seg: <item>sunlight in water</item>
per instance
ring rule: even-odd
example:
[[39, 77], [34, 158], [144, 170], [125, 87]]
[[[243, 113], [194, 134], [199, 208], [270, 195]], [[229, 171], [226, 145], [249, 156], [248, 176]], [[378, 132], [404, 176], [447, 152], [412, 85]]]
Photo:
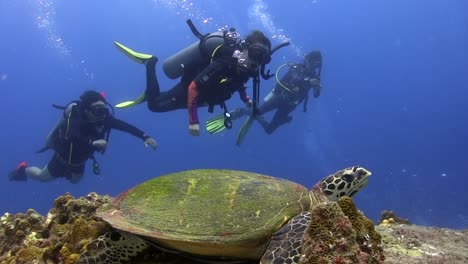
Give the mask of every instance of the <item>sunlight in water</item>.
[[[55, 8], [56, 2], [53, 0], [31, 0], [31, 5], [33, 9], [36, 13], [35, 16], [36, 20], [35, 22], [38, 29], [46, 33], [47, 43], [48, 47], [56, 51], [61, 58], [71, 58], [72, 54], [72, 49], [66, 45], [64, 40], [61, 37], [57, 31], [56, 26], [56, 12]], [[94, 79], [94, 74], [92, 73], [86, 68], [84, 60], [81, 60], [81, 63], [70, 66], [80, 70], [84, 75], [90, 79]]]
[[213, 22], [213, 18], [208, 16], [204, 14], [204, 10], [196, 6], [192, 1], [182, 0], [153, 0], [157, 6], [162, 6], [166, 8], [174, 10], [176, 15], [180, 15], [187, 19], [188, 18], [196, 21], [205, 24]]
[[249, 9], [249, 20], [255, 23], [259, 23], [266, 29], [273, 39], [277, 39], [280, 43], [288, 41], [291, 42], [290, 46], [294, 51], [298, 57], [302, 57], [304, 53], [302, 48], [293, 43], [290, 38], [286, 36], [283, 29], [277, 28], [274, 23], [268, 10], [268, 5], [264, 1], [260, 0], [254, 0], [252, 5]]
[[56, 15], [55, 10], [55, 2], [52, 0], [31, 0], [32, 4], [35, 5], [36, 15], [36, 24], [39, 29], [44, 31], [47, 35], [48, 45], [56, 50], [61, 54], [67, 56], [71, 54], [71, 50], [66, 46], [62, 38], [58, 34], [56, 29], [55, 18]]

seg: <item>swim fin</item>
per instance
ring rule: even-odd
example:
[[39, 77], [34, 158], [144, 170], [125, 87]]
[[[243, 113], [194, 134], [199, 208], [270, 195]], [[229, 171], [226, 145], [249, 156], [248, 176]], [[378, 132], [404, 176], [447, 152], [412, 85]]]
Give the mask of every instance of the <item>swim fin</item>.
[[14, 171], [10, 172], [8, 176], [10, 181], [27, 181], [27, 176], [25, 171], [27, 166], [27, 163], [23, 161], [23, 162], [20, 163]]
[[205, 127], [208, 133], [212, 134], [216, 134], [221, 132], [226, 128], [224, 123], [225, 119], [224, 114], [221, 114], [205, 122]]
[[[216, 134], [223, 131], [226, 128], [225, 123], [225, 118], [224, 114], [221, 114], [205, 122], [205, 127], [207, 131], [211, 134]], [[238, 108], [229, 112], [231, 120], [235, 120], [241, 117], [241, 116], [249, 114], [249, 110], [248, 110], [244, 108]]]
[[153, 56], [150, 54], [146, 54], [137, 52], [131, 49], [116, 41], [114, 41], [115, 46], [123, 53], [128, 57], [134, 61], [138, 63], [143, 64]]
[[253, 123], [254, 118], [252, 116], [248, 116], [246, 120], [244, 122], [238, 133], [236, 141], [236, 145], [239, 146], [241, 145], [244, 139], [247, 134]]
[[132, 101], [125, 101], [120, 103], [115, 106], [117, 108], [129, 108], [139, 104], [145, 101], [146, 101], [146, 95], [144, 91], [138, 98]]

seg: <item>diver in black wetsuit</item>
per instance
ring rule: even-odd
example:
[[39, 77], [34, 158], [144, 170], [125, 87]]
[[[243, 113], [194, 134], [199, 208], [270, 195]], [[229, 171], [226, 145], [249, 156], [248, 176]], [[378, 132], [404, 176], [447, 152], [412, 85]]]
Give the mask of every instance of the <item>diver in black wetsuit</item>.
[[[195, 67], [187, 69], [178, 84], [170, 90], [166, 92], [161, 92], [158, 83], [155, 72], [155, 64], [156, 60], [154, 57], [146, 64], [147, 76], [147, 81], [146, 96], [148, 108], [153, 112], [165, 112], [184, 108], [188, 109], [189, 117], [189, 130], [192, 135], [199, 135], [198, 106], [208, 106], [221, 105], [232, 96], [233, 93], [238, 92], [242, 101], [249, 107], [253, 104], [246, 92], [246, 82], [252, 77], [254, 77], [259, 67], [269, 59], [269, 55], [271, 51], [271, 42], [259, 31], [255, 31], [246, 38], [245, 47], [222, 45], [214, 55], [211, 61], [208, 65], [195, 65]], [[257, 54], [254, 56], [247, 54], [248, 50], [253, 53], [252, 45], [256, 45]], [[234, 56], [237, 50], [238, 57]]]
[[46, 166], [42, 169], [35, 167], [29, 167], [25, 162], [21, 162], [19, 166], [9, 174], [9, 179], [13, 181], [26, 181], [28, 176], [32, 179], [47, 182], [55, 179], [59, 177], [65, 177], [73, 183], [79, 182], [83, 175], [87, 159], [93, 159], [93, 170], [96, 175], [100, 173], [99, 166], [94, 157], [94, 152], [97, 151], [103, 153], [107, 147], [109, 134], [111, 129], [115, 129], [126, 132], [143, 140], [146, 146], [156, 149], [157, 144], [155, 140], [139, 129], [125, 122], [114, 117], [109, 112], [108, 105], [103, 95], [95, 91], [86, 91], [80, 96], [80, 100], [72, 102], [67, 106], [62, 108], [64, 111], [63, 116], [55, 127], [48, 136], [46, 146], [38, 152], [42, 152], [49, 149], [55, 150], [53, 156]]
[[236, 33], [231, 31], [227, 34], [236, 34], [232, 38], [225, 35], [223, 43], [214, 48], [213, 52], [207, 52], [203, 53], [200, 60], [184, 64], [180, 82], [168, 91], [161, 91], [155, 72], [155, 66], [158, 60], [155, 56], [134, 51], [119, 43], [115, 43], [119, 49], [135, 61], [146, 64], [146, 70], [147, 86], [144, 96], [134, 101], [127, 102], [117, 105], [117, 107], [128, 107], [146, 101], [150, 112], [166, 112], [181, 109], [188, 109], [189, 119], [189, 133], [198, 137], [199, 133], [198, 107], [209, 106], [211, 110], [216, 104], [225, 107], [224, 102], [229, 99], [233, 93], [238, 92], [242, 101], [250, 108], [252, 102], [246, 92], [246, 82], [257, 75], [261, 66], [269, 62], [272, 49], [270, 40], [260, 31], [256, 30], [252, 32], [242, 41]]
[[[271, 134], [280, 126], [292, 121], [292, 116], [288, 116], [300, 103], [304, 103], [304, 113], [306, 110], [308, 95], [312, 88], [314, 98], [320, 97], [321, 88], [320, 77], [322, 65], [322, 57], [320, 51], [313, 51], [306, 55], [304, 61], [299, 64], [291, 63], [287, 64], [289, 71], [279, 81], [277, 78], [277, 83], [275, 87], [265, 99], [265, 101], [258, 109], [257, 121], [261, 124], [267, 134]], [[262, 115], [276, 109], [276, 112], [272, 120], [268, 123]]]
[[[298, 64], [294, 63], [285, 64], [279, 67], [276, 74], [276, 84], [273, 90], [266, 96], [263, 104], [257, 108], [255, 118], [261, 125], [267, 134], [272, 134], [276, 129], [282, 125], [292, 121], [292, 116], [288, 115], [301, 103], [303, 103], [305, 113], [306, 109], [309, 91], [312, 89], [314, 98], [320, 97], [321, 88], [320, 77], [322, 65], [322, 57], [320, 51], [313, 51], [306, 55], [303, 62]], [[221, 121], [222, 115], [207, 121], [207, 131], [213, 134], [221, 132], [224, 128]], [[240, 108], [229, 112], [233, 121], [243, 116], [251, 114], [251, 109], [247, 108]], [[269, 122], [265, 120], [263, 114], [276, 110], [273, 119]], [[285, 66], [289, 67], [288, 71], [280, 80], [278, 77], [278, 71]]]

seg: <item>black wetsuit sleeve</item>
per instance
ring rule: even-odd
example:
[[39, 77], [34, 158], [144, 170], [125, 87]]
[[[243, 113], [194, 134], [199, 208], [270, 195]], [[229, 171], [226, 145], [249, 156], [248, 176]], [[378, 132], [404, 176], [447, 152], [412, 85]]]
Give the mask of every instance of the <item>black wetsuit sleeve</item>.
[[143, 131], [134, 126], [127, 123], [126, 122], [116, 118], [111, 118], [109, 122], [110, 122], [110, 126], [113, 130], [114, 129], [129, 133], [130, 134], [143, 140], [147, 139], [149, 136], [144, 133]]

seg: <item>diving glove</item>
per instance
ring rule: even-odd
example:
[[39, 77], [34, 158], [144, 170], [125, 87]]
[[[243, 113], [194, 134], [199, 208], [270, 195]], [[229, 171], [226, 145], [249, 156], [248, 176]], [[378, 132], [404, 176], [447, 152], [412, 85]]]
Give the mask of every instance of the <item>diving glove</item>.
[[198, 123], [194, 124], [190, 124], [189, 127], [189, 133], [193, 136], [199, 136], [200, 134], [200, 128]]

